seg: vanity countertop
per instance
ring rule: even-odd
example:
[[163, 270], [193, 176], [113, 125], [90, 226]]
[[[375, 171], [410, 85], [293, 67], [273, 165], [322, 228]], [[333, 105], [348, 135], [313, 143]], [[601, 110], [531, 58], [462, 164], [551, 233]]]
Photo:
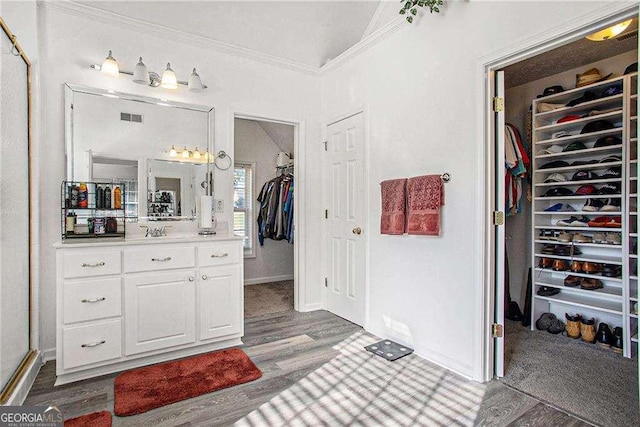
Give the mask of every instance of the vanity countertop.
[[210, 242], [233, 241], [243, 240], [243, 237], [234, 234], [216, 235], [199, 235], [189, 234], [187, 235], [173, 235], [158, 237], [144, 237], [138, 236], [124, 239], [120, 238], [110, 238], [96, 239], [89, 238], [85, 239], [79, 238], [74, 240], [63, 242], [56, 242], [53, 248], [71, 248], [117, 246], [148, 245], [155, 244], [188, 243], [203, 243]]

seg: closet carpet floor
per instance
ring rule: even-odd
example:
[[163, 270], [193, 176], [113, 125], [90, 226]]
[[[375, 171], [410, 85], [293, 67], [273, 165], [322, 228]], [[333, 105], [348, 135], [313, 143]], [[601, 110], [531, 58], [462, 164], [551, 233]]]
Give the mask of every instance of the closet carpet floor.
[[[226, 426], [233, 425], [258, 427], [267, 426], [447, 426], [453, 425], [532, 426], [587, 426], [584, 422], [496, 381], [483, 384], [469, 380], [429, 362], [413, 354], [391, 362], [364, 350], [364, 346], [380, 340], [359, 327], [326, 311], [321, 310], [305, 313], [291, 311], [247, 319], [245, 323], [244, 350], [264, 374], [258, 380], [176, 403], [138, 415], [127, 417], [113, 417], [113, 426]], [[26, 401], [25, 405], [56, 405], [67, 418], [105, 409], [113, 412], [113, 385], [116, 374], [104, 376], [55, 387], [55, 362], [48, 362], [40, 371]]]
[[544, 331], [533, 331], [522, 326], [520, 322], [506, 321], [505, 336], [505, 376], [503, 380], [508, 385], [577, 416], [603, 426], [640, 426], [640, 418], [638, 400], [638, 359], [628, 359], [592, 344], [569, 338], [561, 334], [554, 335]]
[[294, 306], [294, 283], [292, 279], [288, 281], [275, 282], [269, 283], [244, 286], [244, 302], [245, 318], [250, 318], [263, 315], [293, 310]]

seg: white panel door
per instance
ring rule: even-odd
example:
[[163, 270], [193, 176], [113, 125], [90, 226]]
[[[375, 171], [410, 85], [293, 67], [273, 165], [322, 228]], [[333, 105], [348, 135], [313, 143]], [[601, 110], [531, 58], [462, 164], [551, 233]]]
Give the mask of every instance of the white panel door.
[[240, 281], [240, 266], [231, 266], [229, 267], [213, 267], [200, 269], [199, 286], [200, 332], [200, 340], [224, 337], [228, 335], [236, 334], [241, 331], [243, 318], [242, 295], [242, 285]]
[[328, 228], [327, 244], [328, 264], [328, 272], [326, 284], [327, 296], [327, 310], [354, 323], [362, 326], [364, 322], [365, 306], [365, 257], [364, 226], [365, 222], [364, 197], [364, 127], [363, 112], [332, 124], [327, 127], [326, 173], [328, 210], [327, 214]]
[[130, 355], [195, 342], [195, 271], [183, 271], [170, 273], [158, 273], [142, 276], [125, 278], [125, 354]]

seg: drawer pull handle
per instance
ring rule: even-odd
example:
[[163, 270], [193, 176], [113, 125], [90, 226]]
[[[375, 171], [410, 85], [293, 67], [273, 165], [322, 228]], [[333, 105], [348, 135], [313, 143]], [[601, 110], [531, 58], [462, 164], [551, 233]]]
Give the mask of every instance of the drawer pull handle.
[[202, 279], [205, 280], [209, 279], [208, 278], [208, 276], [206, 275], [202, 275]]
[[230, 254], [226, 253], [224, 253], [220, 255], [216, 254], [212, 254], [211, 257], [212, 258], [221, 258], [226, 257]]
[[191, 282], [192, 282], [196, 279], [192, 276], [191, 276], [187, 279]]
[[100, 267], [105, 265], [105, 262], [99, 262], [94, 264], [88, 263], [83, 263], [82, 262], [81, 267]]
[[103, 301], [107, 300], [106, 299], [106, 297], [99, 297], [101, 298], [86, 299], [82, 299], [81, 302], [84, 303], [95, 303]]
[[168, 257], [162, 258], [152, 258], [152, 261], [162, 262], [166, 261], [170, 261], [172, 259], [169, 255]]
[[104, 340], [100, 340], [102, 341], [97, 342], [82, 344], [81, 347], [84, 348], [89, 348], [98, 346], [106, 343], [106, 341]]

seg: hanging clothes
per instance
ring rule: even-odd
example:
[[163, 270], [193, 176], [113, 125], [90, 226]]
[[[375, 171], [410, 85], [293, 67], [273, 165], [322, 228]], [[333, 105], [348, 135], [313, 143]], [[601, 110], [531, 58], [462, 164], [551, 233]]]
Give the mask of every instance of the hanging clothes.
[[277, 177], [265, 183], [262, 188], [257, 199], [260, 204], [257, 220], [257, 232], [260, 245], [264, 245], [264, 239], [267, 238], [275, 240], [286, 240], [292, 243], [294, 239], [293, 224], [293, 208], [294, 178], [292, 174], [286, 174]]
[[514, 215], [522, 212], [522, 200], [524, 184], [528, 178], [531, 164], [530, 156], [521, 137], [520, 133], [514, 125], [507, 123], [504, 130], [505, 134], [505, 206], [507, 215]]

